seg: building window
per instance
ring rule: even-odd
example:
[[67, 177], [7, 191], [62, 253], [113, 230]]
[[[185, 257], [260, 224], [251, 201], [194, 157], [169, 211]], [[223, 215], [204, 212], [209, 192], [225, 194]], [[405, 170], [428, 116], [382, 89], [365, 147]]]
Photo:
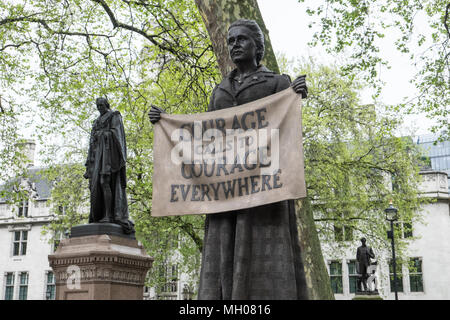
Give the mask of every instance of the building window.
[[[396, 260], [396, 264], [397, 284], [397, 292], [403, 292], [403, 283], [402, 264], [397, 261]], [[391, 259], [389, 264], [390, 276], [390, 288], [391, 292], [394, 292], [394, 279], [393, 264]]]
[[60, 206], [62, 205], [58, 206], [58, 210], [57, 210], [59, 215], [65, 215], [66, 213], [66, 207], [64, 206]]
[[343, 227], [339, 227], [335, 225], [334, 226], [334, 235], [335, 241], [339, 241], [339, 242], [343, 241], [344, 237], [344, 232]]
[[55, 300], [55, 289], [56, 291], [55, 278], [54, 274], [52, 271], [48, 271], [46, 275], [46, 294], [45, 299], [48, 300]]
[[413, 226], [411, 221], [406, 222], [404, 221], [400, 221], [397, 223], [395, 223], [394, 227], [394, 231], [395, 233], [400, 235], [402, 237], [400, 238], [407, 239], [413, 237]]
[[353, 241], [353, 228], [350, 226], [340, 226], [334, 225], [334, 231], [335, 241]]
[[172, 268], [171, 273], [171, 280], [173, 281], [177, 281], [178, 279], [178, 266], [179, 265], [175, 264], [173, 266], [172, 264], [171, 270]]
[[391, 177], [392, 191], [399, 191], [400, 188], [399, 187], [398, 179], [396, 174], [392, 174]]
[[357, 272], [356, 265], [356, 260], [350, 260], [352, 261], [348, 262], [348, 266], [349, 286], [349, 292], [352, 293], [356, 293], [357, 291], [358, 281], [357, 281], [359, 276]]
[[20, 273], [19, 294], [19, 300], [27, 300], [28, 284], [28, 272], [22, 272]]
[[419, 258], [411, 258], [409, 262], [409, 271], [410, 287], [410, 291], [413, 292], [423, 292], [423, 283], [422, 264], [422, 260]]
[[403, 238], [405, 238], [405, 239], [413, 237], [413, 232], [412, 223], [403, 222]]
[[28, 217], [28, 212], [29, 202], [27, 199], [26, 201], [22, 201], [19, 206], [18, 211], [18, 217]]
[[8, 214], [9, 209], [10, 211], [9, 205], [5, 204], [0, 204], [0, 216], [7, 216]]
[[8, 272], [5, 276], [5, 300], [13, 300], [14, 294], [14, 273], [12, 272]]
[[176, 293], [178, 290], [178, 269], [176, 264], [170, 265], [165, 264], [161, 266], [160, 267], [159, 272], [160, 276], [163, 281], [163, 283], [160, 288], [159, 292], [164, 293]]
[[22, 255], [26, 255], [27, 245], [28, 231], [16, 231], [14, 232], [13, 251], [13, 255], [15, 256]]
[[330, 280], [333, 293], [343, 293], [342, 276], [342, 265], [340, 261], [331, 261], [330, 264]]
[[353, 241], [354, 237], [353, 239], [353, 227], [349, 226], [345, 226], [344, 229], [344, 240], [347, 241]]

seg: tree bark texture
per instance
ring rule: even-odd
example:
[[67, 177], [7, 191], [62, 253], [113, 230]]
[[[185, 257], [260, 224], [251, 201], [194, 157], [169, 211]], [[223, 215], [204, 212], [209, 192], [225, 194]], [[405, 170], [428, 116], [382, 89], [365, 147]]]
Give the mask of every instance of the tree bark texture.
[[[229, 55], [227, 45], [227, 38], [228, 28], [231, 23], [236, 20], [242, 18], [254, 20], [260, 25], [265, 37], [265, 53], [262, 63], [269, 69], [279, 74], [279, 70], [275, 55], [271, 45], [268, 31], [265, 26], [263, 19], [256, 0], [194, 0], [200, 12], [209, 34], [217, 60], [219, 68], [223, 76], [227, 75], [234, 67]], [[331, 290], [330, 280], [327, 269], [325, 265], [309, 199], [308, 198], [297, 201], [297, 218], [300, 243], [308, 288], [308, 292], [310, 299], [334, 300], [334, 296]]]
[[309, 198], [296, 200], [297, 225], [299, 232], [300, 245], [302, 252], [302, 257], [304, 266], [309, 298], [312, 300], [334, 300], [334, 295], [331, 289], [331, 285], [330, 280], [323, 256], [314, 220], [313, 213]]
[[238, 19], [248, 19], [255, 20], [258, 24], [263, 32], [265, 37], [265, 54], [261, 63], [274, 72], [279, 73], [279, 70], [275, 55], [270, 42], [268, 30], [266, 28], [256, 0], [194, 0], [200, 12], [207, 29], [209, 33], [220, 70], [223, 76], [227, 75], [234, 67], [228, 52], [227, 41], [228, 28], [231, 23]]

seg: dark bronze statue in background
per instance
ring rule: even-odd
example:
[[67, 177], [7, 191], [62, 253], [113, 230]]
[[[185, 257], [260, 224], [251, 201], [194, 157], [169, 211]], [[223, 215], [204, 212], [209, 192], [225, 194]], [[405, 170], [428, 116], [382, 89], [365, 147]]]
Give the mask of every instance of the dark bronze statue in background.
[[[294, 201], [290, 200], [246, 209], [207, 215], [205, 223], [205, 232], [198, 299], [226, 300], [236, 299], [308, 299], [306, 281], [298, 237]], [[212, 92], [208, 111], [223, 109], [241, 105], [273, 94], [291, 87], [305, 99], [308, 94], [304, 75], [299, 77], [291, 84], [289, 76], [276, 74], [260, 64], [264, 51], [264, 35], [256, 22], [251, 20], [236, 20], [228, 29], [228, 47], [231, 58], [236, 67]], [[151, 123], [159, 121], [162, 109], [152, 106], [149, 115]]]
[[371, 247], [366, 246], [366, 238], [361, 238], [362, 245], [357, 248], [357, 253], [356, 257], [357, 263], [357, 271], [359, 275], [357, 283], [357, 291], [360, 292], [362, 291], [362, 287], [364, 288], [364, 292], [368, 292], [367, 280], [369, 276], [368, 272], [368, 268], [371, 264], [371, 258], [375, 260], [375, 256]]
[[85, 164], [86, 168], [85, 178], [89, 179], [89, 187], [91, 193], [89, 223], [113, 223], [121, 225], [124, 233], [129, 234], [134, 232], [134, 224], [129, 220], [128, 207], [126, 193], [126, 159], [127, 153], [124, 128], [120, 112], [111, 110], [108, 100], [104, 98], [97, 98], [96, 103], [100, 116], [94, 121], [91, 133], [87, 160]]

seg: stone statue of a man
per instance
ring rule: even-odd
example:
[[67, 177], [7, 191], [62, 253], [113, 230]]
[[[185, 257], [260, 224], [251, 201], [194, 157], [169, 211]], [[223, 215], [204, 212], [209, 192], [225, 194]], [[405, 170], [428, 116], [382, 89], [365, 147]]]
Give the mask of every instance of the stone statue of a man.
[[128, 208], [126, 194], [126, 156], [127, 152], [126, 145], [124, 128], [121, 115], [118, 111], [111, 110], [108, 100], [104, 98], [97, 98], [96, 102], [97, 108], [100, 113], [99, 117], [94, 121], [91, 133], [87, 160], [85, 164], [86, 170], [84, 177], [89, 179], [89, 186], [91, 194], [90, 203], [91, 205], [89, 219], [89, 223], [113, 223], [121, 225], [124, 233], [129, 234], [134, 232], [134, 224], [128, 220]]
[[361, 238], [362, 245], [357, 248], [357, 253], [356, 257], [357, 263], [357, 271], [360, 276], [358, 279], [358, 291], [361, 291], [361, 283], [365, 291], [368, 291], [367, 284], [368, 273], [367, 270], [371, 263], [370, 259], [376, 258], [371, 247], [366, 246], [366, 238]]

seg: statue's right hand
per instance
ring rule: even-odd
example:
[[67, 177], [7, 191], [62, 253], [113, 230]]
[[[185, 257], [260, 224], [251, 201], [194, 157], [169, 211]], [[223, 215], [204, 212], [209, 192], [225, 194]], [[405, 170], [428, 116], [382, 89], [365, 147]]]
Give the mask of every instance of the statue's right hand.
[[89, 175], [87, 171], [86, 171], [83, 176], [85, 179], [89, 179]]
[[306, 75], [302, 75], [298, 77], [292, 82], [291, 86], [297, 94], [301, 94], [302, 98], [302, 99], [306, 99], [308, 94], [308, 90], [306, 82]]
[[150, 119], [150, 122], [153, 124], [157, 123], [160, 119], [161, 117], [161, 113], [167, 113], [162, 109], [160, 108], [153, 105], [152, 105], [150, 110], [148, 114]]

